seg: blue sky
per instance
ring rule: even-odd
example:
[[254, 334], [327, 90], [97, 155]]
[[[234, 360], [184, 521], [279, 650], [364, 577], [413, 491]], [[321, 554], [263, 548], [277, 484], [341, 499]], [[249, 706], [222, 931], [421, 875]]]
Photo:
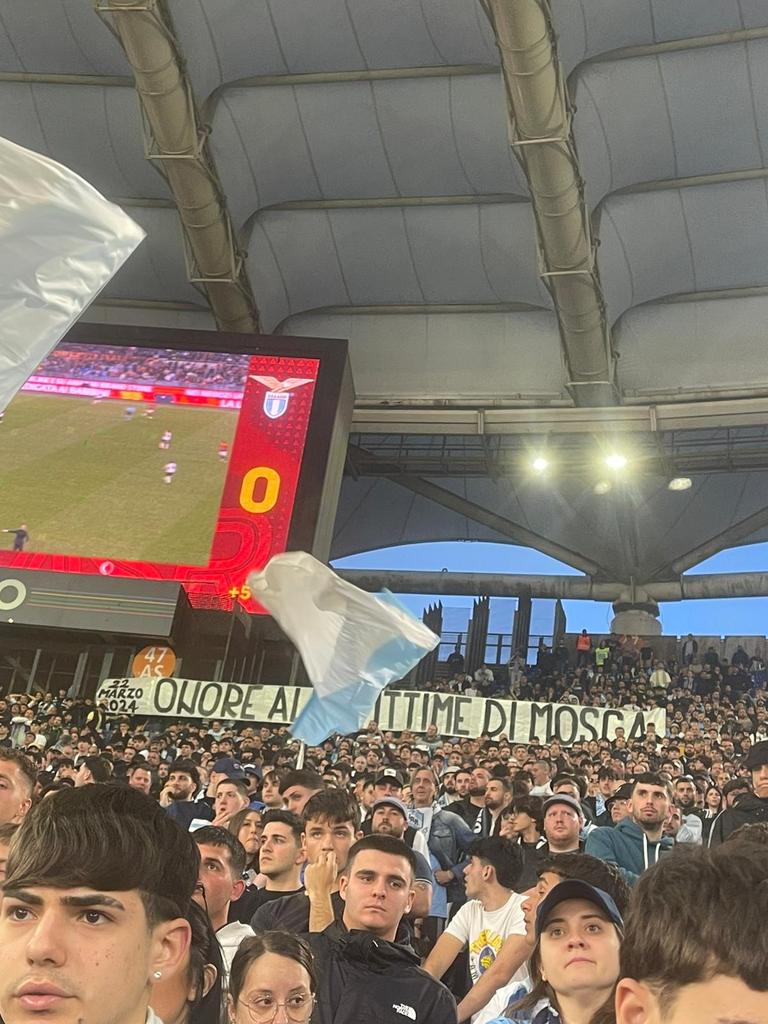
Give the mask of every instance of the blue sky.
[[[532, 549], [510, 545], [475, 542], [453, 542], [407, 545], [374, 551], [337, 560], [333, 564], [340, 568], [471, 571], [478, 572], [542, 573], [581, 575], [578, 571]], [[768, 631], [768, 598], [748, 598], [744, 599], [687, 601], [661, 604], [663, 633], [680, 635], [689, 632], [713, 635], [766, 635]], [[768, 570], [768, 543], [733, 548], [716, 555], [689, 571], [690, 575], [704, 573], [731, 573]], [[569, 632], [584, 628], [596, 632], [606, 631], [613, 613], [608, 603], [581, 601], [565, 601]], [[493, 601], [492, 629], [510, 631], [514, 601]], [[470, 609], [472, 595], [465, 597], [441, 597], [445, 609], [458, 609], [450, 618], [461, 617], [460, 609]], [[436, 599], [430, 595], [402, 595], [401, 599], [419, 615], [425, 606]], [[542, 602], [541, 613], [547, 615], [549, 602]]]

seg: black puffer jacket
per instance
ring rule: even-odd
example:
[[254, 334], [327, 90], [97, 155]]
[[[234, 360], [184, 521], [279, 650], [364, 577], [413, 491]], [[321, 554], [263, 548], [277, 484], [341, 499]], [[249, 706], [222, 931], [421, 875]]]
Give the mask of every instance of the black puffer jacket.
[[318, 981], [317, 1003], [310, 1024], [408, 1024], [456, 1024], [456, 1003], [448, 989], [420, 968], [418, 957], [407, 947], [380, 939], [366, 931], [347, 931], [342, 925], [334, 923], [322, 932], [306, 936], [314, 952]]
[[734, 806], [721, 812], [714, 820], [710, 834], [709, 846], [713, 847], [722, 843], [735, 831], [743, 825], [761, 822], [768, 822], [768, 799], [758, 797], [752, 793], [746, 793], [737, 800]]

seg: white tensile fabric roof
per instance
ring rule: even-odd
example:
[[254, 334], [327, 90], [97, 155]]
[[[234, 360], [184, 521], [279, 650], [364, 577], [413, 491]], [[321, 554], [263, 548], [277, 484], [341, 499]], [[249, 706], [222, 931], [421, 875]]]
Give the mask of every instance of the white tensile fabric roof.
[[[529, 409], [527, 433], [553, 446], [571, 436], [565, 420], [553, 428], [543, 411], [563, 416], [577, 403], [552, 296], [545, 284], [530, 185], [509, 142], [508, 109], [495, 33], [481, 0], [169, 0], [161, 4], [191, 85], [214, 165], [264, 332], [348, 338], [359, 406], [353, 443], [374, 454], [385, 438], [399, 437], [405, 453], [424, 437], [520, 434], [491, 424], [487, 410]], [[551, 19], [573, 116], [572, 131], [615, 361], [617, 405], [650, 411], [637, 431], [648, 462], [644, 474], [609, 496], [594, 495], [591, 475], [574, 471], [547, 488], [498, 465], [492, 445], [480, 473], [453, 472], [444, 459], [424, 462], [418, 476], [467, 500], [466, 515], [407, 488], [408, 467], [382, 474], [365, 462], [344, 481], [333, 555], [407, 542], [449, 538], [511, 540], [471, 513], [478, 506], [547, 537], [619, 580], [672, 576], [675, 559], [720, 534], [724, 544], [762, 539], [768, 526], [729, 537], [729, 529], [767, 506], [768, 452], [742, 465], [731, 457], [745, 438], [758, 453], [768, 405], [752, 404], [768, 397], [768, 0], [540, 0]], [[190, 281], [175, 194], [147, 157], [147, 139], [130, 62], [106, 23], [112, 17], [107, 0], [69, 0], [11, 0], [0, 8], [0, 106], [4, 136], [66, 164], [128, 209], [149, 236], [88, 316], [94, 320], [208, 328], [215, 324], [204, 291]], [[708, 457], [691, 466], [692, 489], [670, 493], [667, 479], [687, 466], [677, 447], [696, 433]], [[701, 408], [678, 437], [652, 411], [681, 402]], [[577, 429], [582, 438], [601, 434], [598, 419]], [[621, 435], [638, 445], [634, 426]]]

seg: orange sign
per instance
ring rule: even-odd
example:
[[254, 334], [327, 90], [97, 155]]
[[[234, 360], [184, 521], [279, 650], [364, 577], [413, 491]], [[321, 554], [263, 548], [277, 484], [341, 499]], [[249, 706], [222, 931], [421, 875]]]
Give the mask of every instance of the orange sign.
[[132, 674], [134, 678], [159, 678], [172, 676], [176, 665], [176, 654], [170, 647], [160, 646], [147, 646], [134, 657], [132, 664]]

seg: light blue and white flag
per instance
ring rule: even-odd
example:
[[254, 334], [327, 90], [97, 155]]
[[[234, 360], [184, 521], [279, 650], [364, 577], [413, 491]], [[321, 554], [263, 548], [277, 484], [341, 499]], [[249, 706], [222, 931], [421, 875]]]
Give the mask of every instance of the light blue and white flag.
[[331, 569], [306, 553], [294, 552], [275, 555], [263, 570], [247, 577], [253, 595], [272, 615], [300, 653], [315, 692], [290, 728], [293, 735], [313, 747], [333, 733], [347, 734], [362, 728], [384, 687], [403, 678], [418, 661], [437, 646], [439, 638], [389, 594], [372, 595], [339, 578]]
[[144, 237], [144, 232], [117, 206], [109, 202], [77, 174], [55, 162], [0, 137], [0, 413], [40, 363], [125, 262]]

